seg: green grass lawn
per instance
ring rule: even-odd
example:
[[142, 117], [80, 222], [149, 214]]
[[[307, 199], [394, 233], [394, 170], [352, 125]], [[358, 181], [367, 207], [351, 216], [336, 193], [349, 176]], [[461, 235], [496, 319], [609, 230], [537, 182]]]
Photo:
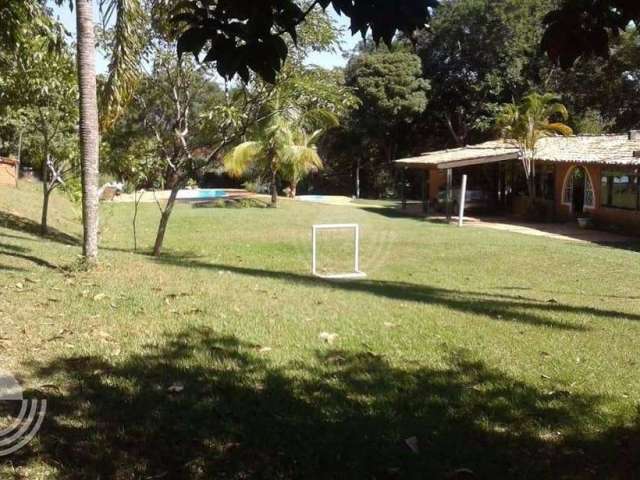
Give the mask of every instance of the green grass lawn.
[[[101, 267], [90, 274], [75, 269], [80, 249], [73, 241], [79, 235], [78, 212], [59, 197], [54, 201], [51, 224], [58, 232], [46, 241], [34, 235], [40, 200], [36, 187], [23, 183], [19, 191], [0, 188], [0, 368], [15, 373], [33, 398], [48, 398], [48, 413], [39, 436], [25, 450], [0, 460], [0, 478], [174, 479], [187, 478], [413, 479], [442, 478], [463, 467], [486, 479], [640, 478], [640, 253], [481, 229], [462, 229], [350, 207], [321, 206], [283, 201], [280, 209], [197, 208], [184, 204], [176, 209], [168, 231], [165, 255], [158, 260], [132, 251], [131, 204], [103, 205]], [[332, 283], [310, 277], [310, 228], [313, 223], [358, 222], [362, 227], [362, 268], [369, 276], [363, 281]], [[143, 251], [151, 247], [158, 218], [156, 205], [141, 206], [138, 237]], [[351, 252], [334, 238], [324, 243], [323, 258], [330, 263], [332, 248], [346, 259]], [[323, 332], [337, 335], [331, 344], [319, 338]], [[405, 442], [415, 436], [416, 452]]]

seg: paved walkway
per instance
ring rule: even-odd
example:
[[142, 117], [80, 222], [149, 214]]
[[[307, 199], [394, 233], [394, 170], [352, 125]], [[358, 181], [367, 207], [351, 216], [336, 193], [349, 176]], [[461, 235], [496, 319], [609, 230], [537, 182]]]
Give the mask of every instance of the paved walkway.
[[608, 244], [619, 244], [640, 243], [640, 239], [624, 235], [609, 232], [579, 228], [577, 224], [571, 223], [528, 223], [502, 218], [482, 218], [468, 217], [465, 221], [465, 226], [470, 227], [489, 228], [498, 230], [570, 241], [587, 243]]

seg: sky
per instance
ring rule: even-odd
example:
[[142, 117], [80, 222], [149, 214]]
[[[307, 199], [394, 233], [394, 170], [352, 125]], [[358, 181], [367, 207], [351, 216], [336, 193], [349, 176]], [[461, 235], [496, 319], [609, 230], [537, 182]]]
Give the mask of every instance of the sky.
[[[307, 64], [316, 65], [326, 68], [340, 67], [346, 65], [346, 60], [341, 52], [324, 52], [311, 54], [307, 60]], [[349, 21], [348, 18], [339, 16], [332, 10], [331, 16], [336, 19], [339, 25], [343, 28], [344, 32], [341, 39], [341, 46], [343, 50], [348, 51], [352, 50], [361, 38], [357, 35], [353, 37], [348, 30]], [[71, 12], [67, 4], [60, 7], [49, 1], [54, 12], [54, 15], [58, 17], [68, 31], [75, 36], [75, 12]], [[98, 73], [105, 73], [108, 66], [108, 59], [102, 54], [98, 53], [96, 69]], [[99, 13], [95, 2], [94, 4], [96, 21], [99, 18]]]

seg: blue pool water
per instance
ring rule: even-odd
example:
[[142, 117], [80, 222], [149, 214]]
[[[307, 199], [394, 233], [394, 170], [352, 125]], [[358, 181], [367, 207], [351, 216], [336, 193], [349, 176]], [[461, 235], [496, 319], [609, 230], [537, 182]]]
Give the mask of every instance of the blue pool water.
[[323, 202], [327, 197], [323, 195], [301, 195], [297, 196], [297, 199], [302, 201], [317, 202]]
[[223, 198], [228, 197], [228, 193], [222, 189], [196, 189], [192, 190], [179, 190], [177, 198], [179, 200], [205, 200], [210, 199]]

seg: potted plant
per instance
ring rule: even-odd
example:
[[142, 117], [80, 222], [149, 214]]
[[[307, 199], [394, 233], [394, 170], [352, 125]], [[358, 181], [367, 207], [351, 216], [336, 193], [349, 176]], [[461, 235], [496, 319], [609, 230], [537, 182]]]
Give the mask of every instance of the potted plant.
[[592, 226], [592, 218], [586, 214], [582, 213], [584, 214], [580, 214], [577, 218], [577, 221], [580, 228], [584, 229], [588, 228]]

